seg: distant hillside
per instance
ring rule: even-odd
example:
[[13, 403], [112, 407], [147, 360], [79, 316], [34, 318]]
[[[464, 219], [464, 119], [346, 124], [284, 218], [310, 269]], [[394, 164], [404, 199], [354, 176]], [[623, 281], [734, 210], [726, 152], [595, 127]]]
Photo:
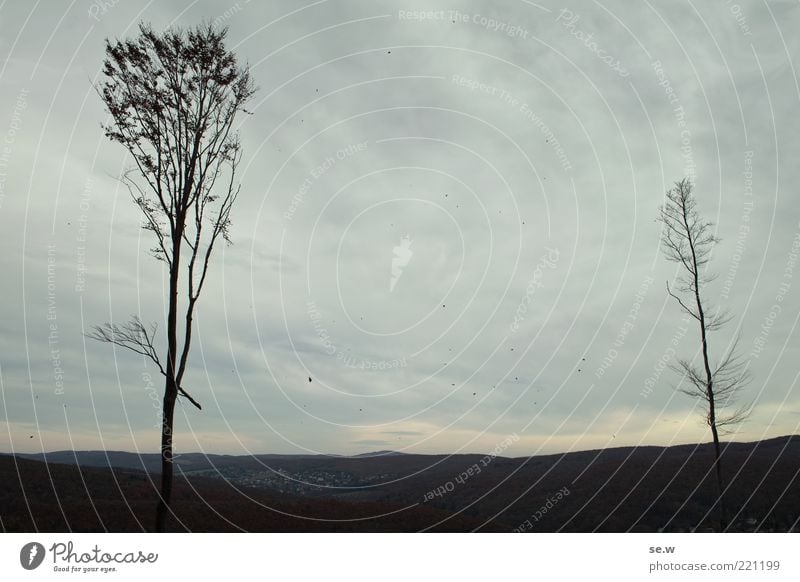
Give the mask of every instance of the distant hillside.
[[[436, 531], [467, 531], [482, 525], [478, 520], [464, 516], [451, 521], [449, 512], [426, 506], [404, 507], [398, 504], [370, 502], [356, 504], [333, 500], [311, 499], [244, 488], [235, 489], [221, 481], [197, 477], [190, 480], [178, 478], [175, 484], [173, 509], [175, 514], [168, 527], [169, 531], [218, 532], [344, 532], [351, 531], [374, 532], [412, 532], [431, 527]], [[0, 523], [4, 532], [133, 532], [151, 530], [156, 503], [157, 476], [128, 469], [117, 470], [40, 462], [7, 455], [0, 455], [0, 479], [4, 485], [0, 492]]]
[[[186, 454], [177, 457], [177, 474], [184, 475], [176, 493], [177, 531], [416, 531], [430, 529], [460, 531], [687, 531], [713, 528], [714, 481], [711, 476], [714, 453], [710, 444], [667, 447], [631, 447], [522, 458], [489, 458], [482, 455], [412, 455], [381, 451], [357, 457], [272, 455], [246, 456]], [[66, 451], [46, 454], [46, 463], [0, 455], [0, 475], [12, 490], [0, 492], [0, 517], [6, 530], [23, 531], [77, 528], [134, 531], [149, 526], [155, 502], [148, 470], [158, 481], [159, 455], [110, 452]], [[727, 443], [724, 454], [724, 465], [730, 484], [727, 501], [735, 513], [733, 530], [787, 531], [798, 527], [800, 512], [800, 436], [790, 436], [753, 443]], [[322, 521], [360, 518], [373, 515], [387, 516], [363, 521]], [[91, 508], [108, 508], [109, 522]], [[30, 517], [24, 500], [37, 509]], [[279, 512], [300, 514], [301, 518], [288, 518]], [[75, 504], [84, 508], [73, 513]]]
[[[151, 472], [161, 472], [161, 459], [159, 453], [138, 453], [114, 451], [56, 451], [44, 453], [17, 454], [18, 457], [45, 462], [63, 464], [78, 464], [85, 467], [107, 467], [141, 470]], [[256, 457], [195, 453], [175, 454], [174, 459], [176, 465], [187, 471], [210, 469], [217, 467], [223, 467], [251, 461], [255, 458], [264, 460], [316, 458], [322, 455], [260, 455]]]

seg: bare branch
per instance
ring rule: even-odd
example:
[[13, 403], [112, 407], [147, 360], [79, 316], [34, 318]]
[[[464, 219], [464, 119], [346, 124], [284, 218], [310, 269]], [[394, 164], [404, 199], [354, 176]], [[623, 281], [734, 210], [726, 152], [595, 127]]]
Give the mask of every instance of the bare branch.
[[685, 305], [681, 298], [673, 293], [672, 292], [669, 287], [669, 281], [666, 285], [668, 294], [676, 300], [684, 311], [695, 319], [700, 320], [698, 316], [692, 309]]
[[178, 391], [180, 395], [188, 399], [194, 406], [200, 410], [202, 410], [202, 406], [190, 395], [185, 391], [182, 387], [178, 386]]
[[153, 323], [149, 330], [135, 314], [129, 322], [122, 324], [107, 323], [93, 327], [91, 332], [84, 334], [87, 338], [116, 345], [146, 357], [152, 361], [163, 375], [165, 371], [163, 367], [153, 344], [153, 338], [157, 329], [157, 324]]

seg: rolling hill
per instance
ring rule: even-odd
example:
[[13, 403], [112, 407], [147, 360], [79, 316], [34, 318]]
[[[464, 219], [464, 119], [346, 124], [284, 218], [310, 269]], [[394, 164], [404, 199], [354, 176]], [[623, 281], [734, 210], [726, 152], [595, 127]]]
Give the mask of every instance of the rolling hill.
[[[630, 447], [521, 458], [489, 457], [482, 455], [431, 455], [397, 454], [387, 451], [353, 457], [318, 455], [268, 455], [246, 456], [187, 454], [177, 456], [174, 531], [574, 531], [710, 531], [715, 524], [711, 444], [665, 447]], [[156, 454], [92, 451], [63, 451], [37, 455], [0, 455], [0, 475], [9, 486], [0, 494], [0, 517], [5, 531], [146, 531], [151, 525], [160, 458]], [[800, 515], [800, 436], [789, 436], [752, 443], [727, 443], [724, 456], [734, 531], [789, 531], [797, 528]]]

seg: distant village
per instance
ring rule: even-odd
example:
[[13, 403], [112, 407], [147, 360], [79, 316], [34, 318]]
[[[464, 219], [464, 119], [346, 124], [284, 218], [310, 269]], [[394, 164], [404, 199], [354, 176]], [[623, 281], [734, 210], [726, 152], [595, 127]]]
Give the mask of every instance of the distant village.
[[333, 489], [353, 489], [383, 483], [390, 479], [391, 475], [387, 473], [360, 475], [345, 471], [334, 471], [327, 469], [315, 469], [311, 468], [293, 472], [280, 468], [272, 469], [240, 467], [233, 466], [182, 472], [187, 476], [199, 476], [216, 478], [238, 486], [265, 488], [284, 493], [289, 493], [299, 495], [306, 495], [318, 493], [343, 493], [331, 491]]

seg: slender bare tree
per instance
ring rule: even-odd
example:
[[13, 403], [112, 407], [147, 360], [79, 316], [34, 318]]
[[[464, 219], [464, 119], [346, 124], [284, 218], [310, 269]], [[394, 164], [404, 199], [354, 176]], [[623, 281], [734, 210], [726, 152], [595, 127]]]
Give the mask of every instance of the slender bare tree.
[[112, 120], [104, 128], [107, 138], [124, 146], [134, 163], [121, 178], [144, 217], [143, 227], [155, 235], [154, 257], [166, 264], [169, 274], [167, 294], [166, 355], [163, 359], [157, 353], [155, 324], [147, 328], [137, 316], [125, 324], [108, 323], [97, 327], [87, 336], [125, 348], [152, 360], [165, 378], [161, 440], [161, 488], [154, 529], [164, 532], [170, 508], [173, 479], [173, 438], [175, 402], [180, 394], [200, 409], [200, 405], [182, 388], [192, 339], [193, 316], [206, 279], [213, 249], [219, 238], [229, 243], [230, 214], [241, 187], [234, 181], [242, 147], [233, 123], [255, 92], [248, 67], [239, 65], [234, 54], [225, 48], [226, 29], [219, 30], [207, 23], [188, 30], [172, 29], [158, 34], [148, 25], [140, 23], [138, 36], [131, 40], [106, 42], [103, 79], [97, 90]]
[[713, 223], [704, 220], [698, 215], [691, 180], [683, 179], [666, 193], [666, 202], [660, 209], [659, 220], [662, 224], [662, 250], [668, 260], [679, 264], [683, 272], [677, 279], [674, 291], [667, 282], [667, 292], [687, 315], [697, 321], [700, 333], [701, 363], [695, 365], [695, 359], [678, 359], [672, 368], [681, 375], [687, 386], [679, 391], [705, 402], [706, 421], [711, 430], [715, 455], [714, 468], [717, 484], [717, 504], [719, 508], [720, 531], [728, 528], [728, 513], [725, 501], [725, 484], [722, 468], [722, 455], [719, 434], [740, 423], [749, 415], [750, 406], [733, 408], [740, 389], [746, 385], [750, 377], [746, 362], [737, 353], [738, 340], [734, 341], [716, 365], [712, 364], [709, 352], [709, 333], [720, 328], [730, 321], [730, 317], [720, 309], [712, 310], [702, 292], [705, 285], [715, 278], [708, 272], [707, 267], [714, 246], [719, 240], [713, 233]]

